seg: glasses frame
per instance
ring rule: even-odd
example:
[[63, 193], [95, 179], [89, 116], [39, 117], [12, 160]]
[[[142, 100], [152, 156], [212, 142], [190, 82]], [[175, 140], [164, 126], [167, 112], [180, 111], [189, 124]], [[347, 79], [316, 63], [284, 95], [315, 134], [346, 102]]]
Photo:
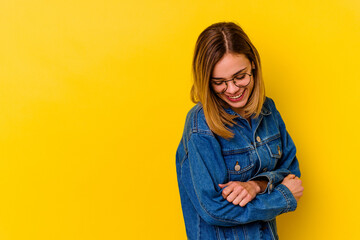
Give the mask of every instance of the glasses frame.
[[[235, 76], [228, 80], [221, 80], [221, 82], [224, 82], [226, 86], [223, 90], [219, 92], [215, 91], [214, 87], [212, 87], [215, 93], [216, 92], [217, 94], [221, 94], [225, 93], [228, 87], [228, 86], [227, 82], [232, 81], [233, 81], [234, 85], [238, 87], [238, 88], [242, 88], [246, 87], [250, 84], [252, 80], [251, 76], [253, 76], [253, 74], [246, 73], [242, 73]], [[240, 75], [248, 75], [250, 76], [250, 80], [249, 83], [243, 86], [238, 86], [236, 83], [235, 78], [236, 78]], [[213, 83], [216, 82], [216, 81], [211, 79], [212, 84]]]

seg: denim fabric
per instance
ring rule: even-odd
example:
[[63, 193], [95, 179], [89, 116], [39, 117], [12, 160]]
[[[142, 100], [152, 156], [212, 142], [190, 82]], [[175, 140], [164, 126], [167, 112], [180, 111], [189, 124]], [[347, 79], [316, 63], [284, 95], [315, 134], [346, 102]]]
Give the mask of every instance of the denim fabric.
[[[178, 183], [183, 213], [188, 239], [204, 240], [257, 239], [278, 239], [276, 227], [276, 216], [296, 209], [297, 202], [287, 187], [281, 183], [284, 177], [291, 173], [300, 177], [299, 165], [296, 156], [296, 148], [272, 99], [266, 98], [260, 116], [251, 120], [252, 126], [243, 118], [230, 108], [225, 109], [228, 113], [239, 116], [236, 120], [237, 124], [230, 128], [235, 135], [233, 139], [227, 140], [213, 133], [209, 128], [205, 119], [201, 103], [194, 106], [187, 115], [183, 135], [176, 153], [176, 164]], [[268, 184], [266, 190], [258, 195], [244, 207], [230, 203], [222, 197], [222, 190], [217, 184], [232, 181], [247, 181], [256, 179], [268, 179]]]

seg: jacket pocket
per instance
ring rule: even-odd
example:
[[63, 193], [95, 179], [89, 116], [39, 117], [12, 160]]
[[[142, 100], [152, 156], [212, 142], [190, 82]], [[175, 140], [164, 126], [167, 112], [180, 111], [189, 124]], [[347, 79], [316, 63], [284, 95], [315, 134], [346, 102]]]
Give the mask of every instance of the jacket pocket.
[[271, 162], [271, 169], [275, 169], [276, 167], [277, 162], [278, 162], [282, 155], [282, 145], [281, 138], [279, 137], [271, 141], [266, 143], [266, 145], [270, 155], [272, 161]]
[[237, 151], [234, 151], [234, 152], [228, 155], [224, 156], [227, 168], [229, 181], [244, 181], [248, 180], [251, 176], [251, 173], [254, 166], [254, 163], [248, 151], [241, 153], [237, 153]]

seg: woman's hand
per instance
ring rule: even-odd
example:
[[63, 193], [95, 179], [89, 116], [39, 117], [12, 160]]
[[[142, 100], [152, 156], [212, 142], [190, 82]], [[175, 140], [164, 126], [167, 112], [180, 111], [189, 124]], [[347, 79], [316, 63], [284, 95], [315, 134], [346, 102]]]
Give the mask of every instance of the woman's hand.
[[259, 185], [259, 184], [254, 181], [243, 182], [235, 181], [231, 181], [225, 184], [219, 184], [220, 187], [223, 188], [222, 195], [227, 201], [231, 202], [235, 205], [239, 205], [243, 207], [254, 198], [259, 193], [261, 189]]
[[281, 184], [285, 185], [291, 192], [296, 200], [297, 201], [300, 199], [303, 194], [303, 191], [304, 189], [302, 185], [302, 181], [297, 177], [293, 174], [289, 174], [289, 175], [285, 177]]

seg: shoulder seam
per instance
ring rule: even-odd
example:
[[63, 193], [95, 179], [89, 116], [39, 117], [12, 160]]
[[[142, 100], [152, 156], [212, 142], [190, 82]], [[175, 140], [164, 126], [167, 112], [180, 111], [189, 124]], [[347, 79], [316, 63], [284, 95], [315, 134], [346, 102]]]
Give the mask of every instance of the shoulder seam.
[[[199, 129], [198, 124], [199, 117], [198, 116], [199, 112], [203, 109], [203, 107], [199, 105], [196, 105], [196, 108], [194, 112], [193, 122], [193, 126], [191, 130], [193, 130], [190, 132], [195, 133], [204, 134], [208, 135], [213, 136], [213, 134], [211, 130], [207, 130]], [[206, 122], [206, 119], [205, 120]]]

